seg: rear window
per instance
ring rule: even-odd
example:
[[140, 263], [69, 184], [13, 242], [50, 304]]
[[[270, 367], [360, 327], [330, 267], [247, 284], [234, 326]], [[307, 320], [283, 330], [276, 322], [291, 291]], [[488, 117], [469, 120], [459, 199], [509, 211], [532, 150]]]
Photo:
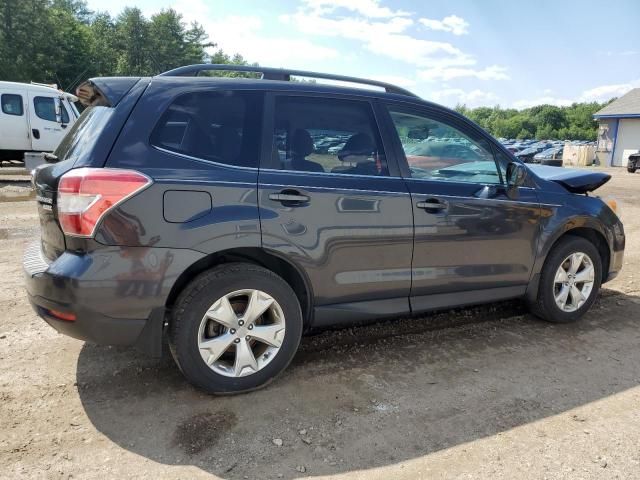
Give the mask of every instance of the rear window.
[[92, 148], [96, 141], [99, 137], [110, 118], [114, 109], [102, 106], [96, 106], [85, 109], [58, 146], [55, 153], [59, 160], [71, 160], [76, 161]]
[[222, 91], [209, 91], [183, 94], [174, 101], [163, 115], [151, 134], [150, 142], [155, 147], [196, 158], [227, 165], [258, 168], [259, 160], [259, 148], [261, 136], [262, 102], [262, 94], [254, 92]]

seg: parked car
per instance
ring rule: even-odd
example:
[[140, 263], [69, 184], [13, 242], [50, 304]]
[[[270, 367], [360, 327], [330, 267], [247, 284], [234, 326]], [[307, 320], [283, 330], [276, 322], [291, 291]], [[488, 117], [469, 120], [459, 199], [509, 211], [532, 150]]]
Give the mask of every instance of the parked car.
[[[152, 78], [94, 78], [83, 86], [86, 109], [54, 153], [59, 162], [37, 168], [33, 179], [41, 225], [40, 238], [26, 250], [24, 263], [27, 294], [37, 314], [58, 331], [86, 341], [112, 345], [133, 345], [155, 356], [161, 354], [164, 337], [185, 378], [200, 388], [211, 393], [239, 393], [264, 386], [285, 369], [296, 353], [302, 334], [312, 329], [521, 297], [535, 314], [551, 322], [571, 322], [585, 315], [603, 283], [613, 279], [622, 267], [625, 235], [614, 205], [589, 194], [611, 178], [603, 172], [524, 165], [477, 125], [456, 112], [423, 100], [399, 87], [375, 81], [310, 72], [224, 65], [186, 66]], [[379, 86], [385, 91], [286, 81], [293, 75]], [[196, 76], [201, 71], [230, 70], [261, 73], [263, 80]], [[340, 151], [316, 152], [314, 139], [347, 137]], [[410, 154], [413, 145], [428, 142], [451, 147]]]
[[534, 156], [540, 152], [542, 148], [536, 147], [530, 147], [515, 153], [515, 156], [522, 161], [526, 163], [534, 163]]
[[564, 147], [553, 147], [545, 150], [533, 156], [533, 163], [539, 163], [544, 165], [555, 166], [562, 166], [562, 158]]
[[55, 86], [49, 85], [0, 81], [0, 153], [0, 159], [22, 159], [25, 152], [35, 151], [40, 152], [51, 152], [56, 148], [68, 130], [75, 122], [80, 115], [74, 104], [77, 99], [74, 95], [59, 91]]
[[637, 154], [632, 154], [628, 156], [627, 171], [630, 173], [635, 173], [635, 172], [640, 166], [640, 153], [635, 153]]

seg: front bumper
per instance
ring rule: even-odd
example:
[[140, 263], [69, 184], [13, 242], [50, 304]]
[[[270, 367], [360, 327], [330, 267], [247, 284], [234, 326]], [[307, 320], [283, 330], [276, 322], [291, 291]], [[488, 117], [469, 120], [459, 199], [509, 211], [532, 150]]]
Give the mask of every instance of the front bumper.
[[623, 265], [625, 245], [626, 243], [626, 239], [622, 222], [618, 218], [611, 229], [611, 238], [612, 240], [611, 245], [609, 267], [608, 271], [603, 281], [603, 284], [615, 278], [621, 270]]

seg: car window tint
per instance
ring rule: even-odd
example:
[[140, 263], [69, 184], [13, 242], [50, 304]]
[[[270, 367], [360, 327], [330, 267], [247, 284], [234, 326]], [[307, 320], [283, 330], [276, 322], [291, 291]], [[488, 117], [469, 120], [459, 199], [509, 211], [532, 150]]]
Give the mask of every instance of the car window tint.
[[388, 175], [387, 164], [375, 120], [370, 104], [366, 102], [325, 98], [293, 97], [277, 97], [275, 104], [275, 124], [270, 168], [323, 173], [382, 176]]
[[23, 111], [23, 105], [21, 96], [16, 94], [1, 94], [0, 100], [2, 112], [9, 115], [22, 116], [24, 112]]
[[[38, 96], [33, 99], [35, 115], [42, 119], [55, 122], [57, 121], [56, 116], [54, 98]], [[65, 107], [61, 104], [62, 123], [69, 123], [69, 117]]]
[[391, 109], [390, 113], [404, 150], [412, 178], [432, 180], [492, 184], [501, 184], [501, 179], [489, 145], [483, 138], [472, 139], [453, 126], [430, 117]]
[[150, 140], [152, 145], [175, 152], [198, 158], [228, 165], [257, 168], [259, 155], [261, 111], [262, 107], [261, 94], [250, 92], [207, 91], [190, 93], [181, 95], [169, 106], [154, 129]]

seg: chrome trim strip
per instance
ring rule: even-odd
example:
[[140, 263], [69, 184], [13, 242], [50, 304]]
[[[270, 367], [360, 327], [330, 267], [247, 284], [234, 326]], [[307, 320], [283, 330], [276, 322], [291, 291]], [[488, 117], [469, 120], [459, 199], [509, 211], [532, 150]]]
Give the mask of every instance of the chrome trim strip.
[[406, 195], [410, 195], [410, 192], [388, 191], [374, 190], [358, 189], [346, 187], [346, 188], [329, 187], [321, 186], [309, 186], [311, 185], [304, 186], [300, 185], [280, 184], [267, 184], [263, 183], [258, 186], [263, 187], [292, 188], [298, 188], [304, 190], [320, 190], [343, 191], [348, 191], [381, 194]]
[[216, 165], [224, 168], [237, 169], [251, 171], [256, 171], [260, 170], [256, 167], [248, 167], [233, 165], [226, 164], [214, 161], [192, 156], [182, 153], [167, 149], [151, 144], [149, 145], [155, 149], [164, 153], [170, 154], [204, 163], [208, 165]]
[[285, 173], [294, 174], [319, 176], [344, 177], [351, 177], [371, 179], [393, 179], [398, 180], [403, 178], [399, 176], [393, 176], [387, 175], [383, 176], [350, 174], [333, 172], [314, 172], [283, 169], [261, 168], [259, 172], [264, 172]]

